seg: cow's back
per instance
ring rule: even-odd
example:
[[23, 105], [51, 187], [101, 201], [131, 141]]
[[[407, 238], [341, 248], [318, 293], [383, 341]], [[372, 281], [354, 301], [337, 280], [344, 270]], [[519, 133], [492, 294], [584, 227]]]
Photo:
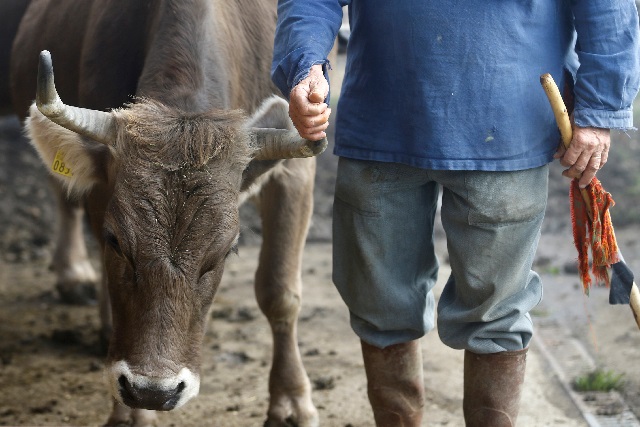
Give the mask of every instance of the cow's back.
[[35, 94], [39, 52], [46, 49], [52, 53], [56, 75], [56, 85], [61, 97], [66, 103], [102, 110], [117, 107], [131, 100], [130, 96], [135, 94], [137, 78], [141, 72], [144, 55], [144, 37], [145, 21], [151, 10], [152, 0], [39, 0], [33, 2], [26, 11], [13, 44], [11, 67], [11, 81], [12, 97], [16, 113], [23, 118]]
[[[12, 94], [16, 112], [23, 117], [35, 93], [38, 53], [45, 49], [52, 53], [56, 75], [56, 84], [61, 97], [66, 103], [101, 110], [119, 107], [132, 100], [132, 96], [139, 94], [139, 85], [159, 34], [165, 30], [159, 22], [165, 2], [158, 0], [39, 0], [30, 5], [18, 30], [12, 53]], [[241, 108], [251, 111], [266, 97], [275, 92], [269, 76], [276, 12], [276, 0], [209, 0], [214, 10], [210, 24], [215, 27], [216, 49], [211, 52], [211, 70], [221, 82], [214, 90], [226, 93], [224, 103], [216, 102], [212, 107]]]
[[227, 24], [222, 27], [225, 33], [222, 37], [226, 40], [230, 85], [234, 91], [232, 108], [242, 108], [252, 111], [268, 96], [280, 92], [270, 80], [270, 72], [277, 14], [277, 0], [239, 0], [232, 2], [225, 0], [216, 0], [218, 10], [226, 10], [227, 15], [224, 20]]

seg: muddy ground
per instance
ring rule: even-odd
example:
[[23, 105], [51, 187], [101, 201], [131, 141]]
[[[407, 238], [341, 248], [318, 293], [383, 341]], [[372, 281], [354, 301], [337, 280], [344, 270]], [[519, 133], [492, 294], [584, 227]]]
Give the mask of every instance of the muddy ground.
[[[14, 117], [0, 118], [0, 425], [41, 426], [100, 425], [108, 416], [110, 402], [102, 375], [103, 361], [99, 351], [97, 307], [63, 305], [56, 294], [50, 265], [56, 212], [47, 185], [47, 173], [31, 148], [21, 136], [19, 123]], [[267, 409], [267, 383], [271, 346], [269, 329], [253, 299], [252, 281], [261, 229], [252, 209], [242, 209], [244, 223], [239, 256], [230, 261], [214, 304], [204, 346], [201, 395], [177, 411], [160, 415], [159, 424], [170, 426], [260, 426]], [[336, 160], [329, 151], [320, 157], [316, 187], [316, 206], [304, 262], [303, 280], [305, 284], [299, 334], [300, 348], [314, 388], [314, 398], [324, 426], [373, 426], [366, 398], [364, 375], [358, 342], [349, 327], [347, 313], [331, 283], [330, 219]], [[556, 165], [552, 171], [549, 206], [537, 262], [546, 284], [544, 301], [534, 314], [547, 349], [554, 346], [554, 338], [559, 339], [552, 326], [559, 326], [581, 345], [598, 366], [624, 375], [623, 397], [636, 414], [640, 414], [640, 334], [627, 307], [609, 307], [606, 302], [606, 290], [595, 289], [589, 298], [583, 297], [573, 268], [575, 255], [568, 220], [567, 184]], [[640, 272], [639, 216], [640, 192], [638, 136], [615, 135], [613, 155], [600, 178], [619, 204], [612, 210], [618, 238], [628, 263]], [[443, 347], [435, 331], [423, 340], [427, 394], [425, 425], [461, 426], [461, 353]], [[539, 350], [534, 337], [520, 424], [524, 426], [578, 426], [587, 424], [559, 386], [557, 376]], [[442, 280], [446, 279], [447, 266], [442, 231], [438, 231], [438, 246], [443, 262]], [[591, 369], [578, 363], [578, 370]], [[98, 257], [92, 244], [94, 263]]]

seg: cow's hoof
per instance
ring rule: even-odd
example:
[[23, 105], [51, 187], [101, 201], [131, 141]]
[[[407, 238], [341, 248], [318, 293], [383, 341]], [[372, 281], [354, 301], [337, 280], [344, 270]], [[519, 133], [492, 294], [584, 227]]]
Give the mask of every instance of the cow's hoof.
[[294, 421], [290, 418], [285, 419], [287, 420], [282, 421], [278, 421], [271, 419], [267, 419], [263, 425], [263, 427], [299, 427], [299, 425]]
[[95, 283], [91, 282], [78, 282], [76, 283], [60, 283], [56, 284], [56, 289], [60, 297], [61, 302], [65, 304], [76, 305], [95, 305], [97, 302], [97, 295]]
[[[317, 427], [320, 425], [318, 412], [312, 402], [309, 392], [301, 393], [297, 396], [295, 396], [272, 393], [270, 407], [267, 412], [267, 419], [264, 424], [264, 427]], [[304, 390], [310, 390], [310, 385], [307, 379], [304, 385]]]
[[272, 418], [268, 418], [263, 425], [263, 427], [319, 427], [319, 420], [316, 414], [307, 419], [303, 421], [298, 422], [291, 417], [289, 417], [283, 420], [276, 420]]

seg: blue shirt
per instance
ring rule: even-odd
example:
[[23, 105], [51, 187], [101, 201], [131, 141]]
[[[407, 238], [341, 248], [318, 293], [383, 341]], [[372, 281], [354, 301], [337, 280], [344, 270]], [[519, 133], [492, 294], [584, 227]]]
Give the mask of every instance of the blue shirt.
[[325, 64], [342, 21], [342, 6], [349, 5], [350, 38], [348, 46], [346, 70], [337, 110], [335, 154], [357, 159], [397, 162], [428, 169], [467, 170], [518, 170], [536, 167], [550, 162], [559, 142], [559, 136], [552, 112], [539, 82], [540, 74], [550, 73], [562, 88], [564, 81], [563, 68], [574, 68], [576, 125], [621, 129], [632, 128], [632, 103], [638, 91], [640, 72], [638, 14], [633, 0], [316, 0], [279, 0], [272, 77], [285, 96], [307, 73], [313, 64]]

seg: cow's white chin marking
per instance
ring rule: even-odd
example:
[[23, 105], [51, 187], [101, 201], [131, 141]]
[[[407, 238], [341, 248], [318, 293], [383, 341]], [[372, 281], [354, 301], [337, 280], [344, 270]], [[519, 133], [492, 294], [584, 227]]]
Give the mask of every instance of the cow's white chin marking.
[[123, 401], [120, 390], [119, 378], [124, 375], [131, 384], [141, 388], [153, 388], [163, 390], [174, 390], [180, 383], [184, 383], [184, 388], [181, 393], [180, 397], [175, 406], [174, 409], [183, 405], [192, 398], [198, 395], [199, 391], [200, 380], [199, 375], [194, 373], [186, 367], [181, 369], [176, 376], [168, 377], [152, 377], [133, 373], [126, 361], [121, 360], [106, 367], [106, 373], [110, 391], [112, 396], [121, 404], [126, 405]]

